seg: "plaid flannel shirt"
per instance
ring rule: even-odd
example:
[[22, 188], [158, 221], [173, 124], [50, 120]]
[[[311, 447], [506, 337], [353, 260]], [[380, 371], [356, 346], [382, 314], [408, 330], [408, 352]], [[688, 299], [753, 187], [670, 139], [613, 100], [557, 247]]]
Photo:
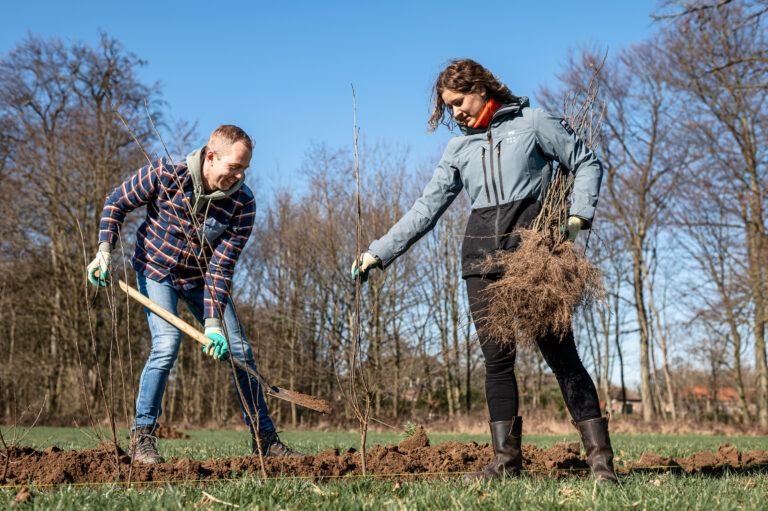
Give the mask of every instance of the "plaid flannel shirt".
[[99, 242], [108, 242], [114, 247], [126, 214], [143, 205], [147, 205], [146, 216], [137, 233], [137, 242], [132, 258], [132, 267], [148, 278], [159, 281], [168, 276], [175, 289], [184, 290], [204, 286], [204, 318], [220, 318], [228, 298], [235, 264], [252, 231], [255, 217], [255, 199], [250, 189], [245, 185], [228, 197], [210, 202], [203, 214], [192, 215], [193, 185], [190, 173], [186, 165], [173, 165], [164, 157], [144, 167], [114, 190], [107, 198], [100, 223]]

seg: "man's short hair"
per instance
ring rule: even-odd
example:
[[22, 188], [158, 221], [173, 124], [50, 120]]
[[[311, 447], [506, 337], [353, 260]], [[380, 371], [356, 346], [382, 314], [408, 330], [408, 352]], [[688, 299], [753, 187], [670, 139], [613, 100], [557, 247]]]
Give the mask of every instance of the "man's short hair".
[[206, 145], [208, 149], [213, 150], [216, 154], [221, 155], [228, 154], [232, 147], [237, 142], [242, 142], [252, 153], [253, 149], [253, 143], [251, 137], [242, 129], [236, 126], [224, 124], [216, 128], [211, 134]]

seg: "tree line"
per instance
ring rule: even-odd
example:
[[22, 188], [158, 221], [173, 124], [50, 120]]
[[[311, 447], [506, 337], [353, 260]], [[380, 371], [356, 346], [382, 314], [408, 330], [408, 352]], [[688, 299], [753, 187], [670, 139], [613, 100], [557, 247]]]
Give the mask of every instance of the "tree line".
[[[644, 420], [686, 418], [727, 420], [768, 426], [768, 374], [765, 339], [767, 289], [766, 173], [768, 46], [765, 39], [766, 10], [758, 1], [661, 5], [654, 36], [617, 52], [588, 48], [572, 52], [552, 88], [539, 90], [535, 98], [550, 111], [563, 112], [563, 94], [583, 93], [596, 66], [600, 66], [598, 104], [604, 106], [600, 153], [605, 172], [597, 215], [586, 253], [602, 270], [607, 297], [579, 314], [575, 327], [577, 343], [608, 411], [622, 414], [634, 390], [625, 375], [640, 374], [639, 402]], [[138, 378], [151, 344], [143, 310], [112, 287], [97, 293], [86, 283], [85, 266], [94, 249], [104, 198], [118, 183], [147, 162], [141, 147], [152, 157], [163, 154], [156, 126], [173, 153], [184, 154], [199, 137], [193, 125], [168, 118], [159, 84], [144, 84], [137, 75], [144, 62], [105, 33], [96, 46], [28, 36], [0, 60], [0, 320], [0, 344], [7, 357], [0, 369], [0, 411], [6, 423], [42, 408], [44, 417], [85, 424], [107, 413], [124, 420], [132, 417]], [[278, 191], [260, 208], [255, 228], [235, 275], [234, 299], [261, 371], [273, 384], [330, 399], [339, 417], [355, 420], [341, 391], [353, 357], [354, 287], [348, 273], [355, 247], [356, 209], [352, 148], [308, 147], [302, 169], [307, 192]], [[468, 415], [483, 408], [483, 368], [458, 267], [468, 204], [463, 196], [447, 211], [430, 234], [385, 272], [375, 272], [363, 289], [361, 319], [364, 365], [372, 393], [373, 418], [382, 422]], [[383, 140], [360, 147], [363, 243], [381, 236], [409, 208], [430, 176], [430, 165], [413, 165], [406, 149]], [[190, 343], [183, 344], [166, 393], [164, 421], [203, 424], [235, 418], [237, 412], [227, 375]], [[536, 350], [519, 351], [517, 370], [523, 406], [564, 411], [555, 382]], [[311, 413], [274, 399], [269, 403], [281, 424], [299, 425], [317, 420]], [[127, 262], [140, 213], [129, 216], [118, 251]], [[133, 282], [132, 271], [117, 263], [112, 273]]]

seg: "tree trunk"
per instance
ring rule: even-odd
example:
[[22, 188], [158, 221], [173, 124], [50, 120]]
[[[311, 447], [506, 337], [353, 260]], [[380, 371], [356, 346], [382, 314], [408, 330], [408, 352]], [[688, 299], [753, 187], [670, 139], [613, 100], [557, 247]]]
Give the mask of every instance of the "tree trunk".
[[751, 422], [752, 418], [747, 404], [746, 395], [743, 378], [743, 374], [741, 366], [741, 347], [742, 343], [736, 320], [729, 305], [726, 305], [727, 316], [734, 352], [734, 369], [738, 396], [739, 406], [742, 416], [742, 421], [745, 423]]
[[[16, 310], [11, 299], [9, 306], [9, 317], [10, 315], [9, 337], [8, 367], [12, 370], [14, 369], [15, 340], [16, 320]], [[5, 419], [12, 418], [11, 409], [12, 395], [15, 391], [15, 386], [11, 384], [9, 380], [9, 384], [5, 386], [6, 393], [5, 414]]]
[[669, 406], [672, 420], [676, 420], [677, 417], [673, 389], [668, 361], [667, 342], [663, 331], [659, 312], [655, 305], [653, 297], [653, 291], [647, 271], [645, 272], [645, 281], [648, 288], [648, 299], [649, 307], [656, 321], [656, 330], [659, 341], [663, 359], [663, 371], [665, 379], [666, 389], [668, 398], [667, 405]]
[[452, 386], [453, 408], [458, 415], [460, 407], [460, 384], [461, 380], [459, 370], [459, 358], [460, 354], [459, 339], [460, 319], [459, 311], [460, 307], [458, 293], [458, 272], [455, 272], [455, 276], [452, 281], [451, 290], [451, 303], [452, 307], [451, 316], [451, 324], [453, 343], [452, 355], [451, 360]]
[[394, 354], [393, 381], [393, 392], [392, 413], [394, 418], [398, 418], [399, 406], [399, 385], [401, 365], [401, 342], [399, 332], [395, 329], [394, 338]]
[[658, 382], [658, 378], [659, 373], [655, 359], [655, 346], [654, 344], [655, 336], [652, 323], [650, 325], [651, 329], [649, 338], [650, 342], [649, 350], [651, 363], [652, 387], [652, 400], [654, 407], [654, 417], [660, 417], [665, 418], [665, 417], [662, 405], [661, 392]]
[[627, 414], [627, 403], [625, 379], [623, 357], [620, 340], [620, 325], [618, 320], [620, 304], [618, 294], [614, 303], [614, 314], [617, 319], [615, 323], [614, 338], [615, 343], [619, 360], [622, 405], [621, 406], [621, 414]]
[[650, 341], [649, 336], [649, 330], [645, 306], [643, 287], [643, 276], [642, 269], [643, 265], [642, 246], [642, 241], [636, 240], [633, 249], [632, 257], [633, 265], [633, 283], [636, 311], [639, 329], [640, 343], [640, 350], [639, 355], [640, 359], [641, 381], [641, 396], [643, 416], [643, 421], [648, 422], [653, 419], [653, 405], [651, 373], [649, 354]]
[[[59, 338], [61, 322], [61, 291], [54, 281], [54, 286], [53, 307], [49, 329], [49, 342], [50, 366], [48, 374], [48, 399], [46, 403], [46, 410], [50, 415], [57, 411], [58, 397], [56, 394], [56, 381], [57, 375], [60, 371], [56, 363], [59, 358]], [[54, 276], [56, 275], [58, 267], [58, 255], [52, 243], [51, 249], [52, 265]]]
[[[603, 346], [604, 350], [603, 355], [602, 378], [602, 391], [605, 404], [605, 412], [609, 415], [614, 414], [610, 390], [610, 309], [606, 315], [602, 310], [599, 310], [599, 314], [602, 326], [603, 334]], [[615, 319], [618, 323], [618, 318]]]
[[449, 359], [450, 354], [448, 344], [447, 331], [443, 328], [440, 335], [442, 353], [443, 353], [443, 381], [444, 390], [448, 407], [448, 413], [449, 417], [453, 417], [455, 412], [454, 408], [453, 389], [451, 369], [451, 365]]
[[[754, 313], [752, 327], [755, 344], [755, 364], [757, 379], [757, 397], [758, 423], [761, 428], [768, 428], [768, 363], [766, 359], [765, 324], [765, 307], [763, 291], [764, 287], [762, 272], [761, 254], [760, 247], [761, 230], [762, 220], [753, 216], [747, 235], [748, 243], [749, 272], [751, 297], [754, 307]], [[753, 204], [752, 209], [759, 212], [761, 206]]]

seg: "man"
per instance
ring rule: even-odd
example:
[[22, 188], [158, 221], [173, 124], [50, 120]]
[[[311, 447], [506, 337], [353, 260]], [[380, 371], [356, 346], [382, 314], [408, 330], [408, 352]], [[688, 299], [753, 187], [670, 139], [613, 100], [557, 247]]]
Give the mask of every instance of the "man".
[[[205, 147], [188, 154], [186, 164], [174, 165], [165, 157], [144, 167], [112, 192], [106, 200], [100, 225], [98, 254], [88, 267], [89, 281], [96, 286], [106, 286], [112, 251], [127, 213], [143, 205], [147, 205], [146, 218], [137, 231], [137, 240], [132, 259], [140, 292], [173, 314], [177, 314], [177, 300], [182, 299], [193, 314], [205, 326], [205, 335], [211, 340], [204, 348], [205, 353], [220, 361], [226, 359], [229, 353], [255, 367], [252, 352], [238, 321], [230, 297], [230, 286], [235, 264], [252, 231], [254, 221], [255, 201], [252, 193], [243, 180], [252, 156], [252, 140], [242, 129], [231, 125], [221, 125], [211, 134]], [[176, 359], [182, 336], [182, 332], [145, 307], [152, 338], [152, 349], [141, 376], [132, 435], [131, 450], [135, 460], [145, 463], [163, 463], [163, 458], [158, 453], [155, 432], [168, 375]], [[240, 370], [236, 370], [235, 391], [251, 433], [253, 453], [257, 451], [257, 435], [264, 456], [289, 457], [302, 456], [280, 442], [270, 418], [259, 383]]]

